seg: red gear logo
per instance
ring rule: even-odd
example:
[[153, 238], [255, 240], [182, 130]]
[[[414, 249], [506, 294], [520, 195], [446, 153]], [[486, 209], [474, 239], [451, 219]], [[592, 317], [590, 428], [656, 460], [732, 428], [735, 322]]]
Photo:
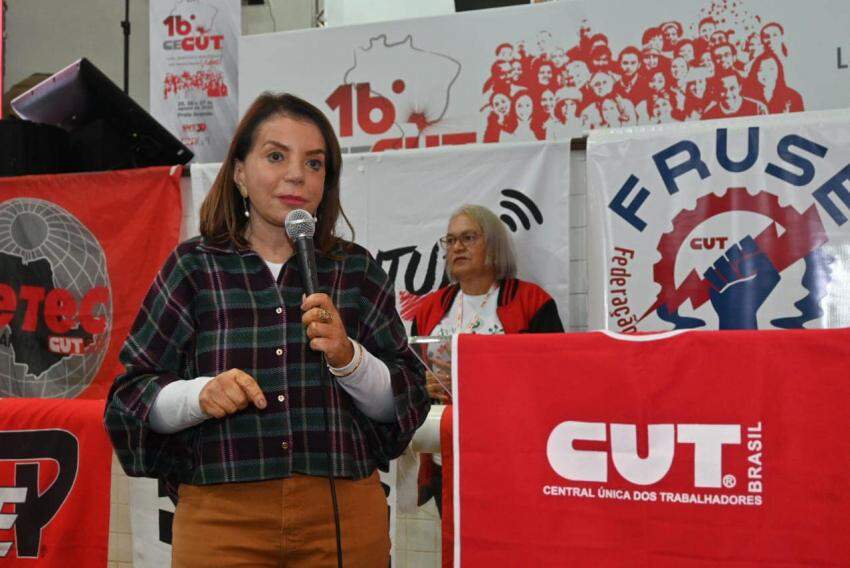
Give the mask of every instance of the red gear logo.
[[[765, 253], [779, 273], [829, 240], [814, 204], [801, 214], [791, 206], [781, 206], [776, 195], [763, 191], [752, 196], [744, 187], [728, 188], [723, 195], [709, 194], [699, 198], [694, 209], [680, 211], [673, 220], [673, 229], [661, 236], [657, 249], [662, 258], [653, 266], [654, 281], [661, 286], [656, 302], [641, 316], [639, 321], [662, 306], [666, 306], [669, 312], [675, 312], [685, 301], [690, 300], [695, 310], [709, 300], [712, 284], [693, 269], [678, 288], [675, 283], [675, 260], [681, 247], [692, 232], [700, 225], [716, 215], [737, 211], [751, 212], [769, 217], [773, 222], [754, 239], [758, 249]], [[785, 232], [780, 237], [777, 225]]]

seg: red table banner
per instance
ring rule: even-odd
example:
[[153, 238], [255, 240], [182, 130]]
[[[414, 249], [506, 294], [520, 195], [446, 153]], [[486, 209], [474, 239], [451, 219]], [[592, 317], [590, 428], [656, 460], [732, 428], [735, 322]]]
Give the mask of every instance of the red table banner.
[[850, 506], [847, 478], [850, 467], [850, 399], [850, 329], [831, 330], [676, 332], [654, 335], [614, 336], [603, 333], [521, 336], [459, 336], [454, 369], [455, 566], [664, 566], [850, 566], [850, 546], [845, 542]]
[[104, 398], [115, 376], [121, 372], [118, 353], [154, 276], [178, 240], [181, 217], [180, 168], [159, 167], [124, 171], [0, 178], [0, 397], [65, 398]]
[[104, 400], [6, 399], [0, 401], [0, 566], [72, 567], [76, 568], [103, 567], [107, 565], [111, 463], [111, 446], [102, 425]]

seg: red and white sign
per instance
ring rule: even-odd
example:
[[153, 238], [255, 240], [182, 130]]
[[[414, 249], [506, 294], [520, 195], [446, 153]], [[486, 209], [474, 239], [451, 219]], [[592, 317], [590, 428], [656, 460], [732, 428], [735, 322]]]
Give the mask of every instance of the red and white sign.
[[582, 0], [546, 3], [335, 28], [245, 36], [240, 43], [240, 109], [242, 113], [262, 91], [289, 91], [316, 104], [332, 119], [344, 148], [356, 152], [488, 142], [567, 138], [594, 129], [687, 120], [844, 108], [850, 91], [849, 54], [845, 31], [850, 25], [850, 12], [824, 0], [802, 4], [794, 0], [697, 0], [626, 2], [619, 0]]
[[848, 565], [850, 558], [843, 527], [850, 513], [850, 495], [843, 480], [850, 469], [850, 414], [844, 401], [850, 399], [846, 365], [850, 350], [850, 330], [683, 332], [637, 336], [594, 333], [553, 335], [459, 336], [455, 341], [455, 566], [668, 566]]
[[26, 176], [0, 179], [0, 366], [0, 397], [51, 398], [104, 398], [115, 377], [123, 370], [117, 356], [156, 272], [177, 242], [181, 213], [179, 185], [180, 168], [157, 167], [153, 168], [99, 173]]
[[0, 563], [4, 566], [29, 566], [34, 564], [47, 568], [96, 568], [106, 566], [107, 560], [112, 449], [102, 425], [104, 400], [1, 399], [0, 404]]
[[241, 3], [237, 0], [161, 0], [150, 3], [150, 113], [194, 153], [197, 162], [218, 161], [224, 158], [237, 123], [237, 59], [238, 39], [241, 34]]

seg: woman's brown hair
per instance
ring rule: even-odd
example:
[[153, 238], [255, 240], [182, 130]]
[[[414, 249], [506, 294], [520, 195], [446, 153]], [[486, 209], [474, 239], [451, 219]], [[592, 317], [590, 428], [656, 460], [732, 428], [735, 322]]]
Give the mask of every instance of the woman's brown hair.
[[223, 163], [209, 193], [202, 203], [200, 211], [200, 234], [211, 243], [224, 244], [230, 241], [242, 248], [249, 246], [244, 234], [248, 223], [244, 202], [234, 180], [235, 164], [237, 160], [244, 162], [254, 143], [258, 129], [269, 118], [280, 115], [312, 123], [320, 130], [326, 146], [325, 177], [323, 196], [316, 212], [317, 220], [314, 242], [317, 248], [327, 254], [342, 240], [334, 233], [338, 218], [341, 214], [350, 228], [353, 240], [354, 230], [341, 208], [339, 182], [342, 165], [341, 151], [337, 137], [330, 122], [318, 108], [306, 101], [291, 94], [264, 92], [254, 101], [240, 121]]

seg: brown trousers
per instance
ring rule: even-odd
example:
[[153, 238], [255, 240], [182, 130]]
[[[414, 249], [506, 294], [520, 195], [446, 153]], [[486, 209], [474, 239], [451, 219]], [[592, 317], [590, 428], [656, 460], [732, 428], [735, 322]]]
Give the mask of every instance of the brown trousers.
[[[290, 478], [258, 482], [220, 484], [203, 486], [181, 484], [173, 528], [172, 568], [256, 567], [337, 567], [335, 528], [329, 484], [327, 478], [297, 475]], [[339, 507], [343, 561], [345, 568], [386, 568], [389, 564], [388, 506], [378, 475], [375, 471], [372, 476], [361, 480], [335, 479]]]

